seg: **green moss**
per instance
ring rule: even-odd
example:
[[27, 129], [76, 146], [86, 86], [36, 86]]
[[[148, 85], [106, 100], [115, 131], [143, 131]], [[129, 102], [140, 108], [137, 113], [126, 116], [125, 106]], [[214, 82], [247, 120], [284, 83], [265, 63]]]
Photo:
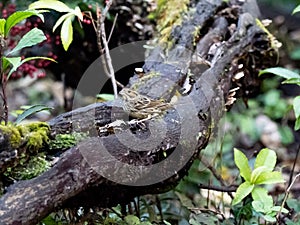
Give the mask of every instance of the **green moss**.
[[10, 137], [9, 138], [11, 145], [13, 148], [17, 148], [24, 143], [26, 143], [26, 147], [31, 151], [36, 151], [43, 147], [43, 146], [49, 142], [49, 138], [48, 137], [50, 128], [48, 124], [44, 122], [32, 122], [32, 123], [16, 125], [12, 123], [10, 123], [6, 125], [0, 124], [0, 128], [4, 134], [5, 134]]
[[75, 132], [71, 134], [60, 134], [56, 135], [55, 140], [51, 140], [49, 143], [49, 149], [59, 149], [61, 150], [69, 148], [74, 146], [80, 141], [84, 139], [87, 135], [84, 133], [75, 133]]
[[48, 170], [50, 168], [50, 164], [46, 159], [44, 153], [39, 153], [38, 155], [30, 157], [31, 158], [27, 161], [26, 159], [26, 163], [21, 160], [19, 165], [16, 167], [12, 168], [8, 168], [4, 175], [12, 178], [16, 180], [24, 180], [33, 178]]

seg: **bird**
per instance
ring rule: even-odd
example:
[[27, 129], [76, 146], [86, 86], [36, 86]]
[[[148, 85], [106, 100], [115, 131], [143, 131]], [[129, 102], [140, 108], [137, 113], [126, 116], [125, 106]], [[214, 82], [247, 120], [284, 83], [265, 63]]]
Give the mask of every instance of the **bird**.
[[123, 101], [123, 105], [124, 111], [126, 111], [131, 117], [139, 119], [151, 118], [160, 115], [165, 112], [165, 110], [169, 109], [171, 106], [171, 104], [163, 101], [164, 100], [158, 100], [152, 99], [133, 90], [129, 88], [124, 88], [118, 93], [120, 94]]

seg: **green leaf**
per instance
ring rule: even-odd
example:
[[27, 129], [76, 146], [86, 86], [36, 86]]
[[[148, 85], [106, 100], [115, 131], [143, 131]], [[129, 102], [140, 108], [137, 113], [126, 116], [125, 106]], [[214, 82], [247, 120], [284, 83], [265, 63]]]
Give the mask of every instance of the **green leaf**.
[[58, 62], [53, 59], [48, 57], [39, 56], [35, 56], [33, 57], [28, 57], [22, 60], [21, 63], [22, 64], [29, 61], [34, 60], [40, 59], [47, 60], [57, 63], [55, 62]]
[[44, 20], [43, 16], [36, 11], [32, 10], [27, 10], [29, 11], [18, 11], [14, 13], [8, 17], [5, 24], [5, 28], [4, 35], [7, 36], [11, 28], [23, 20], [31, 16], [36, 15], [34, 16], [39, 16], [42, 20], [42, 21]]
[[39, 0], [41, 1], [37, 1], [29, 5], [29, 9], [51, 9], [60, 12], [70, 12], [74, 10], [70, 8], [67, 5], [62, 2], [55, 0]]
[[108, 101], [113, 101], [114, 99], [114, 95], [112, 94], [97, 94], [97, 100]]
[[54, 108], [50, 107], [49, 107], [45, 105], [41, 105], [42, 104], [38, 105], [34, 105], [29, 108], [25, 110], [24, 111], [23, 113], [18, 116], [15, 122], [15, 124], [19, 124], [22, 121], [29, 116], [38, 112], [46, 110], [50, 110]]
[[26, 33], [22, 38], [14, 49], [10, 52], [7, 54], [11, 54], [20, 50], [26, 47], [29, 47], [37, 44], [42, 42], [47, 39], [42, 30], [41, 30], [37, 28], [33, 28], [33, 29]]
[[276, 222], [276, 217], [271, 215], [264, 215], [263, 218], [268, 222], [272, 222], [272, 223]]
[[247, 157], [239, 150], [235, 148], [234, 151], [234, 160], [236, 165], [239, 169], [240, 170], [240, 174], [246, 181], [250, 181], [251, 177], [251, 169], [249, 165]]
[[0, 18], [0, 35], [5, 36], [4, 34], [5, 32], [5, 26], [6, 20], [2, 18], [1, 20]]
[[265, 166], [261, 166], [256, 168], [252, 171], [251, 176], [250, 182], [253, 184], [256, 184], [256, 181], [261, 174], [266, 171], [267, 171], [267, 167]]
[[282, 176], [281, 172], [276, 171], [272, 172], [268, 171], [265, 171], [260, 174], [255, 181], [255, 184], [266, 184], [281, 183], [285, 182], [285, 181]]
[[63, 46], [65, 51], [67, 51], [73, 39], [73, 31], [72, 22], [73, 16], [68, 18], [67, 18], [62, 25], [61, 32], [61, 38]]
[[14, 57], [6, 58], [6, 60], [8, 60], [13, 66], [13, 67], [8, 74], [7, 80], [8, 79], [9, 79], [12, 73], [16, 71], [18, 67], [22, 65], [22, 64], [31, 60], [42, 59], [51, 61], [56, 62], [54, 59], [46, 57], [37, 56], [35, 57], [30, 57], [26, 58], [21, 61], [21, 57]]
[[238, 188], [236, 192], [235, 196], [232, 202], [232, 205], [235, 205], [242, 201], [243, 199], [251, 193], [254, 187], [254, 185], [246, 181], [247, 182], [242, 183]]
[[293, 105], [295, 116], [297, 119], [300, 115], [300, 96], [296, 96], [298, 97], [295, 97], [293, 101]]
[[55, 32], [56, 28], [65, 20], [69, 17], [71, 17], [71, 18], [75, 16], [71, 13], [68, 13], [64, 15], [59, 18], [53, 27], [53, 32]]
[[281, 210], [282, 213], [288, 213], [289, 211], [285, 208], [281, 208], [281, 206], [274, 206], [270, 209], [275, 212], [279, 212]]
[[292, 129], [287, 125], [285, 126], [283, 126], [279, 127], [279, 131], [281, 136], [281, 140], [282, 144], [287, 145], [292, 144], [294, 141], [294, 135]]
[[294, 128], [294, 130], [299, 130], [300, 128], [300, 118], [299, 116], [296, 120]]
[[257, 156], [256, 161], [255, 159], [255, 164], [254, 168], [256, 168], [264, 166], [266, 167], [265, 171], [272, 171], [274, 168], [276, 163], [277, 157], [275, 152], [274, 151], [267, 148], [265, 148], [261, 150]]
[[9, 78], [13, 72], [15, 72], [17, 69], [21, 64], [20, 65], [21, 61], [21, 57], [12, 57], [6, 58], [8, 57], [3, 57], [3, 61], [6, 63], [4, 63], [6, 68], [8, 68], [8, 65], [11, 64], [12, 66], [12, 67], [9, 72], [7, 78], [8, 80]]
[[259, 211], [258, 209], [254, 209], [259, 212], [263, 212], [268, 213], [271, 209], [272, 208], [274, 203], [272, 198], [268, 193], [267, 189], [260, 187], [255, 187], [252, 192], [251, 194], [254, 201], [261, 202], [262, 204], [260, 206], [262, 205], [263, 211]]
[[300, 5], [299, 5], [293, 10], [292, 14], [294, 14], [300, 11]]
[[295, 84], [300, 86], [300, 78], [291, 78], [289, 79], [288, 79], [282, 82], [282, 84]]
[[280, 67], [272, 67], [274, 68], [270, 68], [263, 70], [262, 69], [259, 73], [259, 76], [266, 73], [271, 73], [277, 75], [286, 79], [296, 78], [300, 78], [300, 75], [299, 74], [292, 71], [291, 70]]

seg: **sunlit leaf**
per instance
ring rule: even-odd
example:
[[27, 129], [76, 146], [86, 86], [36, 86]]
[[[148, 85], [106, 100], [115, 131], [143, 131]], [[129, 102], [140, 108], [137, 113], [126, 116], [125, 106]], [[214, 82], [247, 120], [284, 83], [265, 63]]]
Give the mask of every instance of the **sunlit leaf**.
[[6, 20], [2, 18], [1, 20], [0, 18], [0, 35], [3, 35], [4, 37], [5, 27]]
[[42, 21], [44, 20], [43, 15], [39, 14], [37, 11], [31, 10], [27, 10], [29, 11], [18, 11], [14, 13], [8, 17], [5, 24], [4, 35], [7, 36], [11, 28], [23, 20], [31, 16], [36, 15], [34, 16], [39, 16], [42, 20]]
[[267, 184], [282, 183], [286, 181], [283, 178], [281, 173], [277, 171], [272, 172], [268, 171], [267, 171], [260, 173], [260, 174], [255, 181], [255, 184]]
[[[273, 205], [273, 201], [272, 197], [268, 195], [268, 193], [267, 189], [260, 187], [255, 187], [251, 193], [253, 200], [256, 201], [262, 202], [264, 207], [263, 206], [264, 210], [263, 212], [266, 212], [270, 210]], [[256, 211], [258, 211], [257, 209]]]
[[[6, 58], [8, 57], [3, 57], [3, 59], [10, 63], [12, 66], [12, 67], [9, 72], [7, 79], [9, 79], [10, 75], [17, 70], [17, 69], [21, 64], [20, 65], [21, 61], [21, 57], [12, 57]], [[6, 64], [7, 66], [7, 63]]]
[[42, 30], [41, 30], [37, 28], [33, 28], [33, 29], [26, 33], [18, 43], [14, 49], [10, 52], [7, 54], [12, 54], [26, 47], [29, 47], [37, 44], [42, 42], [47, 39]]
[[54, 0], [39, 0], [41, 1], [37, 1], [29, 5], [29, 9], [51, 9], [60, 12], [70, 12], [74, 9], [69, 8], [67, 5], [60, 1]]
[[300, 117], [298, 117], [295, 122], [294, 130], [299, 130], [300, 128]]
[[293, 105], [295, 116], [297, 119], [300, 115], [300, 96], [296, 96], [298, 97], [295, 97], [293, 101]]
[[236, 165], [239, 169], [240, 170], [240, 174], [246, 181], [250, 181], [251, 177], [251, 169], [249, 165], [247, 157], [239, 150], [235, 148], [234, 151], [234, 160]]
[[284, 84], [296, 84], [300, 86], [300, 78], [291, 78], [289, 79], [288, 79], [282, 82]]
[[53, 32], [55, 32], [55, 31], [59, 25], [65, 21], [63, 20], [67, 20], [65, 19], [69, 17], [73, 17], [75, 16], [71, 13], [68, 13], [64, 15], [59, 18], [53, 27]]
[[16, 118], [15, 124], [18, 124], [29, 116], [41, 111], [48, 110], [48, 111], [54, 108], [50, 107], [49, 107], [45, 105], [34, 105], [29, 108], [25, 110], [24, 111], [22, 114], [18, 115], [17, 120]]
[[261, 167], [257, 167], [252, 171], [251, 176], [250, 182], [253, 184], [256, 184], [256, 181], [261, 174], [266, 171], [267, 171], [267, 170], [266, 166], [259, 166]]
[[261, 150], [257, 156], [255, 163], [254, 169], [255, 168], [256, 168], [264, 166], [266, 167], [266, 170], [264, 171], [272, 171], [274, 169], [277, 159], [276, 153], [272, 150], [265, 148]]
[[271, 73], [284, 78], [287, 79], [296, 78], [300, 78], [300, 75], [299, 74], [292, 71], [288, 69], [280, 67], [275, 67], [271, 68], [268, 68], [260, 71], [259, 74], [260, 75], [267, 73]]
[[41, 59], [48, 60], [53, 62], [57, 62], [54, 59], [46, 57], [36, 56], [34, 57], [30, 57], [26, 58], [21, 61], [21, 57], [14, 57], [6, 58], [13, 66], [13, 67], [8, 74], [7, 80], [8, 78], [9, 80], [9, 78], [13, 72], [15, 72], [19, 66], [20, 66], [24, 63], [32, 60]]
[[292, 14], [294, 14], [300, 11], [300, 5], [299, 5], [293, 10]]
[[242, 183], [238, 188], [236, 192], [235, 196], [232, 202], [232, 205], [238, 204], [240, 202], [248, 195], [251, 193], [254, 187], [254, 185], [249, 183], [249, 182], [245, 181], [247, 182]]
[[73, 34], [72, 19], [74, 17], [70, 17], [66, 19], [62, 25], [61, 32], [61, 38], [63, 46], [65, 51], [67, 51], [69, 47], [72, 42], [73, 38]]
[[114, 95], [112, 94], [97, 94], [97, 100], [104, 101], [113, 101], [114, 99]]
[[74, 15], [76, 15], [82, 22], [83, 18], [83, 15], [79, 7], [77, 6], [76, 5], [74, 12], [73, 11]]

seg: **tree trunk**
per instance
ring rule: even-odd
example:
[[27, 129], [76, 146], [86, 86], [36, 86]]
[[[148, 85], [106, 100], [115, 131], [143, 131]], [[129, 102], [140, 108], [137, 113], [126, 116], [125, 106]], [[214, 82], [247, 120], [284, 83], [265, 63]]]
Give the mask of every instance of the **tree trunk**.
[[[168, 38], [168, 44], [158, 45], [148, 53], [144, 66], [145, 75], [134, 75], [127, 86], [151, 98], [172, 100], [172, 107], [163, 114], [143, 121], [132, 120], [128, 121], [128, 115], [123, 111], [122, 103], [119, 99], [112, 102], [97, 103], [60, 115], [49, 122], [53, 135], [65, 133], [80, 132], [88, 133], [88, 137], [62, 154], [58, 162], [49, 170], [36, 178], [11, 185], [0, 200], [0, 224], [35, 224], [54, 210], [60, 207], [90, 207], [94, 206], [107, 207], [130, 201], [133, 197], [151, 193], [161, 193], [171, 189], [186, 175], [194, 159], [206, 145], [224, 110], [233, 103], [234, 95], [232, 88], [238, 87], [237, 95], [247, 96], [257, 85], [257, 75], [259, 70], [269, 66], [276, 59], [270, 38], [255, 22], [259, 14], [255, 0], [241, 1], [231, 1], [227, 4], [220, 0], [202, 0], [190, 7], [181, 24], [174, 26]], [[12, 148], [6, 146], [1, 157]], [[243, 77], [234, 76], [243, 71]], [[1, 143], [7, 143], [4, 135]]]

